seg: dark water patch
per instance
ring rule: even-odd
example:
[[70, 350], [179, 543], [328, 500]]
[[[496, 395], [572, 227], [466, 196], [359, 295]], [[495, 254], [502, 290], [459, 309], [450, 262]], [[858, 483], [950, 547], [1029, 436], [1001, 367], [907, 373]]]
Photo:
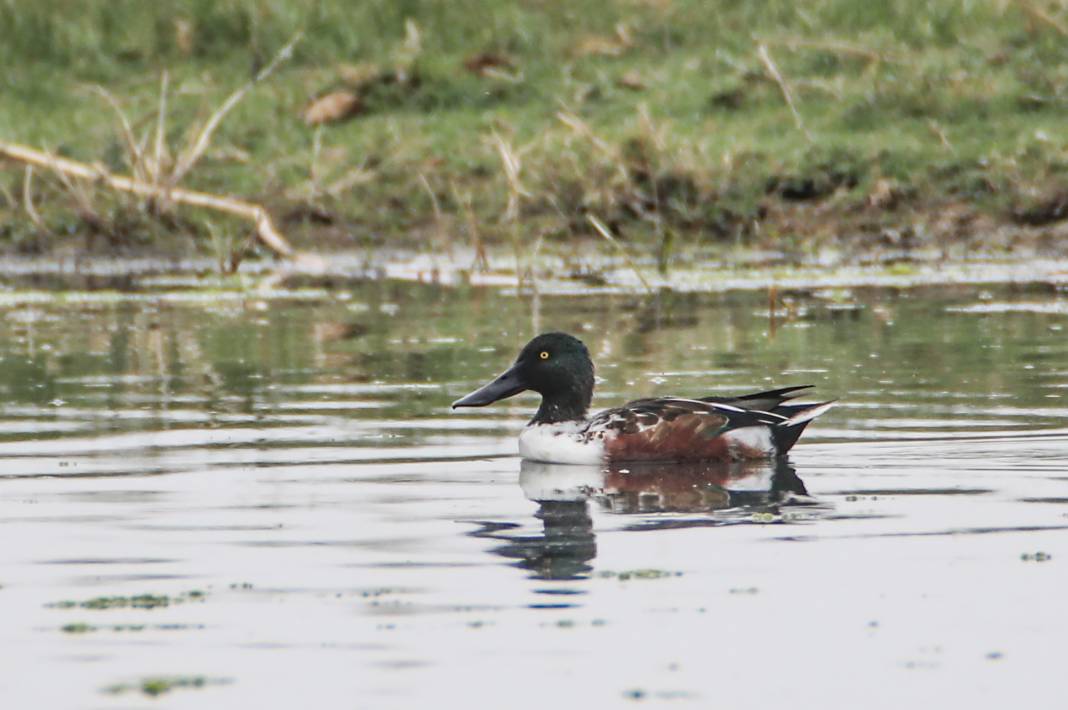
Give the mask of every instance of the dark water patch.
[[484, 566], [489, 563], [485, 561], [472, 562], [468, 561], [446, 562], [431, 562], [404, 561], [400, 562], [362, 563], [353, 563], [344, 566], [355, 568], [382, 569], [387, 570], [391, 569], [406, 570], [437, 569], [452, 569]]
[[196, 579], [197, 575], [187, 574], [164, 574], [142, 573], [130, 573], [128, 574], [106, 574], [84, 575], [72, 575], [69, 579], [69, 583], [79, 586], [93, 586], [97, 587], [122, 584], [130, 582], [156, 582], [178, 580], [189, 580]]

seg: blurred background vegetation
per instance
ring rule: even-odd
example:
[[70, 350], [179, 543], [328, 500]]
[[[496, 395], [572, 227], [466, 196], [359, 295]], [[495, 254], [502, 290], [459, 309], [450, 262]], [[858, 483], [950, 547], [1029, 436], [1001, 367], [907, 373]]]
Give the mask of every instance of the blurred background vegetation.
[[[586, 217], [594, 214], [636, 249], [667, 263], [693, 248], [758, 247], [808, 255], [829, 245], [861, 252], [882, 248], [938, 247], [961, 242], [989, 248], [1056, 247], [1068, 208], [1068, 142], [1062, 118], [1068, 99], [1068, 8], [1064, 1], [903, 0], [895, 3], [671, 0], [459, 0], [399, 1], [195, 0], [145, 3], [138, 0], [0, 0], [0, 139], [37, 146], [121, 172], [128, 170], [114, 112], [90, 88], [99, 84], [116, 97], [143, 141], [155, 130], [162, 73], [168, 73], [167, 144], [179, 147], [229, 93], [259, 71], [297, 30], [304, 33], [294, 56], [229, 115], [201, 165], [183, 181], [190, 187], [253, 198], [267, 205], [294, 239], [324, 249], [373, 244], [443, 250], [494, 244], [568, 246], [595, 237]], [[160, 220], [137, 205], [94, 192], [75, 200], [68, 185], [40, 177], [27, 191], [22, 167], [6, 163], [0, 172], [0, 247], [9, 250], [202, 246], [241, 229], [197, 215]], [[39, 220], [25, 219], [26, 199], [34, 200]]]

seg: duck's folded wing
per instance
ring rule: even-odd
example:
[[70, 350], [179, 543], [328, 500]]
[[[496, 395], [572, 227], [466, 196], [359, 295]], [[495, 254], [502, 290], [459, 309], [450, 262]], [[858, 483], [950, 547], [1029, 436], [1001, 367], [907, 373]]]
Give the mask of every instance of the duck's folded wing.
[[608, 460], [657, 460], [664, 461], [726, 459], [733, 455], [732, 446], [739, 444], [728, 433], [748, 427], [755, 427], [767, 434], [768, 454], [771, 450], [770, 426], [783, 421], [784, 417], [768, 412], [745, 409], [730, 404], [677, 398], [659, 398], [633, 401], [621, 407], [604, 411], [592, 417], [585, 434], [587, 438], [603, 441]]

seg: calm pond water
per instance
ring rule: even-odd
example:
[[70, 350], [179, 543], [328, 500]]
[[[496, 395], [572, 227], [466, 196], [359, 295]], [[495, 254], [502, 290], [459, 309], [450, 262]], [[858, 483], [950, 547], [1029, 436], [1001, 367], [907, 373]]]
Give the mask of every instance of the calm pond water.
[[[605, 707], [641, 705], [747, 707], [1060, 706], [1068, 613], [1068, 295], [1050, 288], [792, 293], [771, 322], [766, 294], [544, 297], [538, 301], [490, 290], [448, 290], [410, 284], [375, 283], [277, 299], [203, 297], [166, 284], [127, 295], [10, 296], [0, 318], [0, 702], [6, 708], [217, 707]], [[842, 403], [811, 427], [787, 463], [740, 467], [599, 469], [522, 464], [515, 455], [515, 436], [536, 405], [532, 394], [489, 409], [451, 413], [447, 404], [501, 370], [535, 329], [581, 333], [598, 363], [597, 407], [652, 393], [694, 395], [809, 383]]]

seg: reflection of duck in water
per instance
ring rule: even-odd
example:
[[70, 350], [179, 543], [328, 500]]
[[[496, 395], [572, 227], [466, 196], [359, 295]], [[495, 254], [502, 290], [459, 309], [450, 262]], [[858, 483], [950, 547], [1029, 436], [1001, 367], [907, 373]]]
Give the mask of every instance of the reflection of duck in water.
[[[609, 513], [634, 514], [669, 512], [676, 513], [704, 513], [731, 508], [754, 512], [772, 512], [807, 495], [804, 485], [789, 462], [778, 459], [773, 461], [715, 462], [700, 464], [633, 464], [626, 466], [585, 466], [549, 464], [525, 460], [521, 463], [520, 484], [526, 497], [540, 505], [534, 516], [542, 521], [544, 532], [540, 535], [515, 535], [508, 532], [519, 526], [514, 524], [485, 524], [471, 535], [505, 541], [494, 553], [516, 561], [516, 566], [534, 571], [534, 578], [560, 580], [575, 579], [591, 571], [590, 562], [597, 552], [593, 523], [588, 506], [591, 499]], [[670, 516], [659, 523], [642, 527], [677, 527], [696, 523]], [[696, 524], [718, 524], [712, 520], [704, 518]]]
[[808, 497], [805, 486], [791, 465], [784, 458], [765, 461], [708, 462], [683, 464], [637, 463], [593, 467], [551, 464], [523, 461], [519, 482], [526, 496], [533, 500], [592, 499], [608, 512], [626, 514], [673, 512], [680, 513], [700, 513], [731, 508], [766, 509], [797, 501], [798, 496]]
[[469, 534], [474, 536], [505, 541], [502, 545], [492, 549], [493, 553], [515, 560], [515, 565], [533, 572], [533, 578], [561, 580], [580, 578], [593, 568], [587, 563], [596, 556], [596, 544], [592, 522], [586, 498], [563, 497], [538, 500], [539, 508], [534, 516], [542, 521], [544, 532], [539, 535], [518, 535], [507, 532], [520, 526], [512, 523], [499, 524], [487, 523], [480, 529]]
[[594, 386], [594, 368], [585, 344], [565, 333], [545, 333], [534, 338], [522, 350], [513, 366], [487, 385], [453, 403], [453, 408], [484, 406], [530, 389], [542, 395], [541, 407], [519, 437], [520, 453], [524, 459], [557, 463], [578, 464], [631, 461], [692, 461], [765, 459], [784, 455], [795, 443], [810, 422], [831, 407], [833, 403], [793, 404], [787, 402], [807, 385], [735, 397], [707, 397], [696, 399], [669, 397], [639, 400], [587, 417]]

